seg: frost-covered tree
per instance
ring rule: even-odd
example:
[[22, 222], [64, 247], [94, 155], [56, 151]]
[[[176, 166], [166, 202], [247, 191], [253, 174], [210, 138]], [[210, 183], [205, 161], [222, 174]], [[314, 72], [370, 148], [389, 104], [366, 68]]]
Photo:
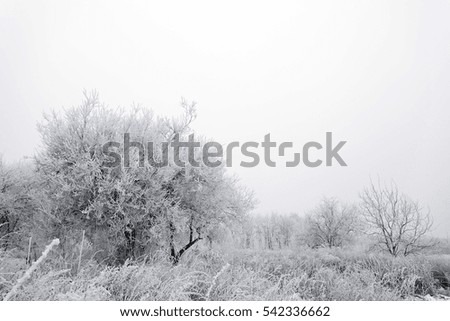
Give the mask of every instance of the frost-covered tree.
[[340, 202], [332, 198], [324, 198], [318, 206], [308, 214], [306, 221], [307, 227], [307, 240], [308, 244], [314, 247], [320, 246], [333, 247], [341, 246], [352, 237], [356, 231], [358, 224], [357, 210], [355, 206], [341, 204]]
[[[130, 166], [111, 166], [111, 154], [104, 154], [104, 145], [108, 142], [123, 142], [126, 132], [132, 141], [139, 142], [148, 147], [147, 142], [153, 143], [153, 159], [160, 163], [165, 152], [163, 142], [170, 143], [177, 136], [182, 142], [191, 132], [190, 126], [195, 117], [195, 105], [182, 101], [183, 114], [178, 117], [170, 118], [155, 117], [151, 111], [136, 106], [129, 112], [119, 109], [111, 109], [100, 103], [96, 93], [85, 94], [85, 99], [80, 106], [68, 109], [61, 114], [55, 113], [46, 116], [39, 128], [43, 139], [43, 150], [36, 158], [36, 165], [47, 201], [40, 208], [53, 236], [61, 239], [63, 247], [67, 250], [79, 240], [82, 230], [86, 231], [86, 236], [96, 250], [102, 252], [104, 256], [120, 261], [148, 254], [151, 249], [162, 249], [168, 253], [173, 263], [177, 263], [182, 255], [197, 242], [204, 239], [215, 225], [243, 216], [252, 204], [252, 200], [225, 171], [223, 167], [190, 166], [180, 167], [171, 162], [166, 166], [157, 166], [144, 159], [138, 148], [130, 148]], [[112, 148], [120, 155], [124, 156], [124, 145]], [[180, 158], [187, 162], [187, 153], [181, 152]], [[198, 160], [202, 155], [198, 151], [195, 156]]]
[[31, 166], [24, 164], [8, 165], [3, 163], [0, 157], [0, 247], [6, 249], [24, 245], [19, 241], [25, 237], [29, 237], [28, 233], [24, 233], [23, 229], [28, 226], [32, 218], [34, 207], [33, 197], [31, 197], [34, 184]]

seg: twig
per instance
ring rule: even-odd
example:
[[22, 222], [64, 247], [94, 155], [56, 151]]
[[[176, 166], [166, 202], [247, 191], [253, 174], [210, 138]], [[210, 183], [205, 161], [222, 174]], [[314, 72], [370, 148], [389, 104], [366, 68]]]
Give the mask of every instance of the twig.
[[83, 230], [82, 234], [82, 238], [80, 251], [78, 265], [77, 273], [79, 273], [80, 268], [81, 264], [81, 263], [83, 248], [85, 234], [85, 230]]
[[27, 265], [30, 264], [30, 256], [31, 248], [32, 236], [30, 236], [29, 241], [28, 250], [26, 262]]
[[18, 280], [16, 284], [7, 294], [4, 298], [3, 301], [7, 301], [15, 294], [22, 284], [24, 284], [30, 277], [33, 272], [43, 261], [47, 256], [53, 247], [54, 246], [59, 245], [60, 242], [59, 239], [54, 239], [45, 249], [41, 256], [40, 257], [37, 261], [33, 262], [32, 266], [28, 269], [22, 277]]
[[212, 281], [212, 283], [207, 292], [206, 297], [207, 300], [210, 300], [210, 296], [213, 289], [215, 285], [217, 280], [220, 276], [222, 274], [229, 268], [230, 264], [228, 262], [227, 264], [223, 266], [221, 270], [215, 275]]

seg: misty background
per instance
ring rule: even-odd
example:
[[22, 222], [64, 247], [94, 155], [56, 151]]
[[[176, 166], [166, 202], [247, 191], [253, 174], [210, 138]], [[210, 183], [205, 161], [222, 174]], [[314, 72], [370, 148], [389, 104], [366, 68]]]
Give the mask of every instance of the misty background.
[[334, 196], [349, 202], [357, 200], [358, 194], [371, 178], [387, 182], [394, 180], [401, 191], [418, 200], [432, 212], [435, 221], [434, 235], [448, 237], [450, 229], [450, 132], [448, 125], [450, 118], [450, 1], [322, 1], [318, 2], [294, 1], [275, 2], [255, 1], [229, 1], [220, 3], [208, 1], [167, 1], [161, 3], [142, 1], [51, 1], [29, 2], [0, 0], [0, 152], [7, 163], [21, 160], [38, 150], [40, 141], [36, 126], [44, 111], [81, 104], [83, 89], [97, 89], [101, 100], [111, 106], [129, 107], [134, 103], [153, 109], [158, 116], [179, 114], [181, 97], [198, 102], [198, 117], [193, 126], [196, 131], [224, 144], [233, 141], [262, 141], [265, 134], [270, 133], [273, 142], [293, 141], [298, 150], [306, 142], [313, 140], [324, 143], [327, 130], [333, 132], [333, 139], [347, 141], [340, 154], [349, 166], [287, 168], [281, 163], [274, 169], [261, 164], [251, 169], [234, 166], [231, 170], [238, 174], [244, 184], [254, 190], [259, 202], [256, 212], [304, 212], [314, 207], [323, 196]]

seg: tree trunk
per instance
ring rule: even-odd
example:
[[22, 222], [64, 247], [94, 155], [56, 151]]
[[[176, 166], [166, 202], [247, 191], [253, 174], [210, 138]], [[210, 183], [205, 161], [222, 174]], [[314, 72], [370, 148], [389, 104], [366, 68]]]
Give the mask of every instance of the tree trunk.
[[171, 244], [171, 253], [170, 251], [171, 256], [171, 260], [174, 266], [178, 264], [181, 257], [186, 251], [200, 240], [203, 239], [199, 237], [191, 241], [187, 244], [181, 249], [177, 252], [175, 249], [173, 242]]

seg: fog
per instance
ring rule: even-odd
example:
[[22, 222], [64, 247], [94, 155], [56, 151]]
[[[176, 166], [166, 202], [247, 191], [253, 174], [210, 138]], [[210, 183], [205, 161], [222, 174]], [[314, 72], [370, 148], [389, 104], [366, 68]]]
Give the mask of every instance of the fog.
[[306, 212], [324, 196], [334, 196], [349, 202], [357, 201], [359, 192], [373, 179], [388, 183], [395, 181], [399, 189], [429, 208], [435, 220], [435, 235], [448, 237], [450, 228], [450, 160], [448, 123], [450, 119], [450, 3], [446, 1], [290, 1], [276, 2], [254, 1], [229, 1], [218, 3], [210, 1], [168, 1], [158, 4], [145, 1], [53, 1], [27, 2], [1, 0], [0, 5], [0, 151], [7, 162], [18, 161], [38, 150], [40, 139], [35, 126], [44, 111], [81, 104], [83, 89], [99, 91], [101, 100], [109, 105], [128, 107], [135, 103], [151, 108], [159, 115], [174, 115], [180, 112], [180, 97], [197, 101], [198, 117], [193, 126], [196, 131], [225, 144], [232, 141], [261, 141], [268, 132], [276, 143], [292, 141], [297, 148], [309, 141], [325, 142], [325, 132], [332, 132], [335, 141], [347, 141], [340, 154], [348, 166], [286, 168], [281, 161], [274, 169], [261, 164], [251, 169], [234, 166], [231, 170], [241, 178], [243, 184], [254, 190], [259, 202], [256, 212]]

